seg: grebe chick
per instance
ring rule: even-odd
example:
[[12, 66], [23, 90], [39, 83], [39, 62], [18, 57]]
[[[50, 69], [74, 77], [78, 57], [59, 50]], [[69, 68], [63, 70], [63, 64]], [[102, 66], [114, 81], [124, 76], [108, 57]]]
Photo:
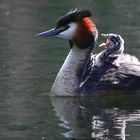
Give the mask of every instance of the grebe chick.
[[[109, 61], [111, 61], [111, 57], [113, 54], [112, 60], [115, 60], [116, 57], [113, 55], [118, 54], [122, 54], [124, 50], [124, 41], [121, 36], [116, 34], [111, 33], [109, 34], [102, 34], [100, 35], [106, 38], [106, 42], [99, 45], [99, 47], [101, 47], [105, 49], [101, 52], [95, 55], [93, 55], [94, 63], [93, 65], [96, 67], [100, 67], [102, 65], [106, 62]], [[110, 57], [110, 60], [109, 59]]]
[[90, 76], [93, 72], [95, 70], [103, 65], [108, 62], [112, 63], [113, 65], [114, 60], [118, 57], [114, 55], [117, 54], [122, 54], [124, 50], [124, 41], [121, 36], [116, 34], [111, 33], [109, 34], [102, 34], [100, 35], [106, 38], [106, 42], [103, 43], [98, 46], [103, 48], [105, 49], [101, 52], [97, 54], [91, 56], [92, 60], [93, 59], [92, 63], [93, 62], [91, 66], [90, 66], [92, 70], [91, 71], [91, 72], [81, 84], [80, 87], [81, 87], [89, 80], [91, 76]]
[[124, 54], [124, 41], [122, 37], [120, 36], [122, 35], [111, 33], [107, 34], [102, 34], [100, 35], [106, 38], [106, 42], [99, 45], [99, 47], [103, 47], [104, 49], [101, 54], [103, 55], [100, 55], [100, 60], [104, 62], [107, 61], [109, 60], [107, 59], [111, 59], [111, 57], [115, 59], [116, 58], [118, 57], [119, 58], [115, 61], [113, 62], [117, 65], [116, 61], [120, 61], [122, 64], [123, 60], [125, 64], [126, 63], [128, 62], [129, 63], [131, 62], [135, 64], [139, 64], [140, 63], [138, 59], [139, 58], [137, 58], [134, 56], [128, 54]]

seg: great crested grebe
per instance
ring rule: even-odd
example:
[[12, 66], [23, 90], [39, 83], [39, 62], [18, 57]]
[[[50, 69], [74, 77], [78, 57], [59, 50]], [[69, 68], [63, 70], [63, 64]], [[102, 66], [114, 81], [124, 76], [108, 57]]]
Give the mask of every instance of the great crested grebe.
[[[69, 53], [65, 61], [57, 75], [51, 90], [53, 95], [64, 96], [76, 96], [102, 94], [102, 93], [106, 94], [112, 89], [140, 89], [138, 82], [140, 82], [140, 63], [131, 62], [131, 58], [125, 62], [126, 55], [121, 54], [116, 57], [113, 61], [116, 63], [112, 64], [112, 58], [107, 57], [108, 61], [98, 66], [95, 65], [95, 55], [92, 54], [92, 51], [95, 45], [98, 35], [97, 29], [94, 23], [91, 19], [91, 12], [88, 10], [77, 10], [77, 9], [67, 13], [67, 14], [61, 17], [57, 20], [56, 27], [48, 31], [43, 32], [36, 35], [37, 36], [41, 36], [45, 37], [54, 36], [68, 40], [71, 48]], [[112, 43], [108, 43], [108, 49], [111, 44]], [[122, 63], [121, 59], [124, 59]], [[107, 42], [106, 45], [107, 47]]]

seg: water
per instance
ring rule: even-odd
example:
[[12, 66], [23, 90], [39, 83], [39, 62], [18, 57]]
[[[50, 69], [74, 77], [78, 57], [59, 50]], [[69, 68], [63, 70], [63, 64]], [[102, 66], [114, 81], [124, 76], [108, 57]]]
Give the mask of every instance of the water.
[[[54, 38], [42, 39], [34, 38], [35, 34], [45, 30], [49, 29], [55, 25], [55, 20], [69, 10], [75, 7], [89, 9], [93, 12], [93, 19], [97, 25], [99, 33], [107, 33], [112, 32], [121, 34], [126, 42], [125, 51], [135, 55], [140, 58], [139, 55], [140, 51], [139, 47], [140, 41], [140, 25], [139, 16], [140, 12], [139, 8], [140, 2], [137, 0], [106, 0], [106, 2], [102, 0], [86, 0], [69, 1], [61, 0], [57, 1], [51, 0], [23, 0], [1, 0], [0, 3], [0, 66], [0, 140], [7, 140], [59, 140], [73, 139], [84, 140], [91, 139], [102, 140], [107, 139], [136, 140], [140, 139], [139, 129], [140, 127], [140, 113], [139, 96], [125, 96], [93, 98], [52, 98], [49, 96], [51, 86], [57, 73], [63, 62], [69, 50], [67, 41]], [[95, 52], [101, 51], [97, 46]], [[101, 43], [102, 39], [99, 40], [97, 45]]]

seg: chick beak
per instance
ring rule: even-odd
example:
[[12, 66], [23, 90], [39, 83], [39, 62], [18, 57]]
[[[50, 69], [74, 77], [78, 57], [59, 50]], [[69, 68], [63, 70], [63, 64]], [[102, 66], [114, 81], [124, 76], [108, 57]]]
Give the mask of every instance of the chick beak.
[[106, 42], [103, 43], [99, 45], [99, 47], [106, 48], [109, 46], [110, 42], [108, 34], [101, 34], [101, 37], [102, 35], [105, 39], [106, 37]]

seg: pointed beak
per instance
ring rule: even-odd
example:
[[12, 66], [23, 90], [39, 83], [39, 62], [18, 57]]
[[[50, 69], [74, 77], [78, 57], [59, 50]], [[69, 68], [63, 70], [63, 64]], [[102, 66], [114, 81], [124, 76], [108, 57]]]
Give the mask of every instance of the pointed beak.
[[36, 37], [40, 36], [43, 37], [55, 36], [59, 34], [59, 33], [63, 31], [61, 28], [53, 28], [53, 29], [46, 31], [40, 33], [35, 36]]
[[44, 37], [55, 36], [60, 35], [58, 34], [66, 30], [67, 28], [68, 30], [68, 26], [65, 27], [55, 28], [54, 28], [50, 30], [43, 32], [40, 33], [35, 36], [36, 37], [40, 36]]
[[40, 36], [43, 37], [55, 36], [60, 35], [58, 34], [64, 31], [70, 27], [66, 26], [63, 26], [65, 27], [54, 28], [50, 30], [46, 31], [40, 33], [35, 36], [36, 37]]

